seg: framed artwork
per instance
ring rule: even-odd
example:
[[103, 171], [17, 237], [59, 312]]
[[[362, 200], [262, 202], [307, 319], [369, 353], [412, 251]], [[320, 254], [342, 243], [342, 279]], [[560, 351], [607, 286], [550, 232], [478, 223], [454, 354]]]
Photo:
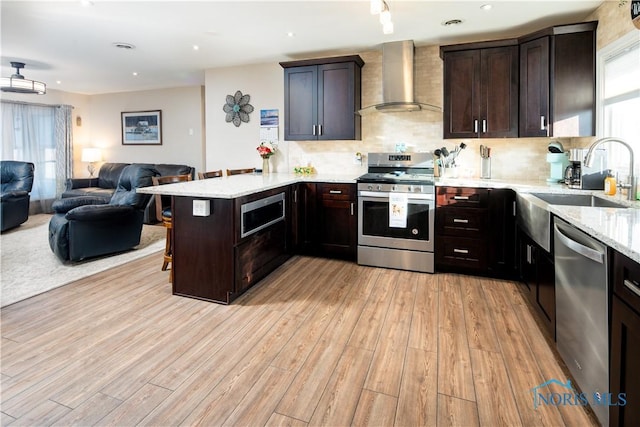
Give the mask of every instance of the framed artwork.
[[162, 139], [161, 110], [154, 110], [150, 111], [121, 112], [122, 140], [122, 145], [162, 145]]

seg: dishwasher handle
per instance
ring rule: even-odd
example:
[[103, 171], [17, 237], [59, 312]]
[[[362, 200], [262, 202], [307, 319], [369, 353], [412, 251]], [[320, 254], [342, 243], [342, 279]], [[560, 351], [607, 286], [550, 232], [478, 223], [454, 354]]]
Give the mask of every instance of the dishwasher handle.
[[588, 247], [581, 244], [568, 237], [558, 226], [558, 224], [554, 224], [554, 228], [556, 232], [556, 237], [566, 246], [575, 252], [583, 256], [601, 264], [604, 264], [605, 257], [605, 253], [599, 251]]

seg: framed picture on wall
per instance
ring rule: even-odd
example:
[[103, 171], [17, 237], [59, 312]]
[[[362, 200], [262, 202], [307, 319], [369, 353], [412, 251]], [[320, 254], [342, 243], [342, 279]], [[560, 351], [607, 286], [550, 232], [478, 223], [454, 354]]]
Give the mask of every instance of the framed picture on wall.
[[154, 110], [150, 111], [121, 112], [122, 140], [122, 145], [162, 145], [162, 139], [161, 110]]

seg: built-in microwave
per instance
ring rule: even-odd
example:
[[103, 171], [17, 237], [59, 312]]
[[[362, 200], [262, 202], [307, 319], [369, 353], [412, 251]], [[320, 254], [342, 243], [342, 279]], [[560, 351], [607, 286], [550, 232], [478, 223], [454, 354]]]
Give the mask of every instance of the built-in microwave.
[[250, 202], [241, 205], [241, 237], [243, 238], [252, 234], [269, 226], [285, 219], [285, 192], [281, 193]]

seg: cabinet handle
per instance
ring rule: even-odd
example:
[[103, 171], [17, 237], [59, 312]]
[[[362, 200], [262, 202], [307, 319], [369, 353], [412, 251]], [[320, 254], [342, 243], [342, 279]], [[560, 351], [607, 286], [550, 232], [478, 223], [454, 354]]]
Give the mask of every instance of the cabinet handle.
[[315, 136], [317, 135], [316, 130], [316, 125], [312, 125], [312, 135]]
[[513, 208], [512, 212], [513, 210], [513, 217], [516, 217], [517, 215], [516, 205], [516, 201], [513, 201], [512, 204]]
[[354, 216], [354, 204], [352, 201], [350, 204], [350, 210], [351, 216]]
[[540, 130], [545, 130], [545, 116], [543, 115], [541, 116], [540, 117]]
[[465, 249], [460, 249], [454, 248], [453, 251], [454, 253], [467, 254], [469, 253], [469, 250]]
[[640, 297], [640, 284], [636, 283], [636, 282], [631, 280], [625, 279], [623, 283], [625, 287], [635, 294]]
[[321, 136], [323, 134], [322, 129], [323, 125], [318, 125], [318, 135]]
[[478, 121], [476, 118], [474, 121], [474, 133], [477, 133], [478, 131]]
[[466, 219], [462, 219], [454, 218], [453, 221], [455, 223], [461, 223], [468, 224], [469, 222], [470, 221]]
[[332, 194], [342, 194], [342, 191], [340, 190], [330, 190], [329, 193]]
[[457, 196], [457, 195], [452, 198], [455, 200], [469, 200], [469, 196]]
[[294, 190], [294, 203], [297, 203], [298, 202], [297, 193], [298, 193], [297, 190]]
[[487, 131], [487, 123], [486, 119], [483, 119], [482, 121], [482, 125], [483, 131], [481, 132], [486, 133]]

